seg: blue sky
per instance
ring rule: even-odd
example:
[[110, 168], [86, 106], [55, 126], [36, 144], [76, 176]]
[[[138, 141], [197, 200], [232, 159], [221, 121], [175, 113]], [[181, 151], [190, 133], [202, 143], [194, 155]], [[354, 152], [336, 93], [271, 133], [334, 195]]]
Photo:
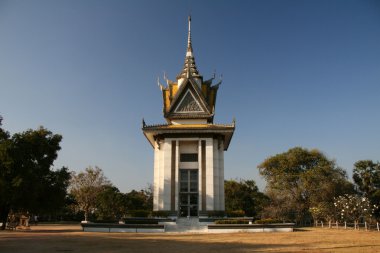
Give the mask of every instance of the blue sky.
[[264, 184], [256, 168], [265, 158], [297, 146], [320, 149], [351, 175], [354, 161], [363, 159], [380, 160], [380, 1], [339, 0], [303, 1], [292, 0], [262, 1], [83, 1], [0, 0], [0, 113], [3, 117], [3, 127], [12, 133], [42, 126], [63, 135], [62, 148], [54, 167], [68, 166], [70, 170], [80, 171], [91, 165], [101, 167], [108, 178], [123, 192], [144, 188], [153, 179], [153, 150], [141, 132], [142, 117], [148, 124], [165, 123], [162, 113], [162, 96], [155, 80], [165, 72], [173, 80], [183, 67], [187, 35], [187, 15], [191, 12], [193, 48], [198, 69], [206, 80], [216, 70], [217, 75], [223, 74], [223, 82], [218, 93], [215, 123], [230, 123], [236, 116], [237, 127], [229, 149], [225, 155], [225, 178], [254, 179], [263, 190]]

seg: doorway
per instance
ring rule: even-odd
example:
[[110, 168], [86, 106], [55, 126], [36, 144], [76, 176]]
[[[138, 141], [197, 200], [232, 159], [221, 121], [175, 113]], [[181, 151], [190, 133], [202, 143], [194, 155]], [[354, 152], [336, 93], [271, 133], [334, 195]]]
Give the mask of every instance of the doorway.
[[179, 203], [179, 213], [180, 217], [194, 216], [198, 216], [198, 169], [180, 169], [180, 180]]

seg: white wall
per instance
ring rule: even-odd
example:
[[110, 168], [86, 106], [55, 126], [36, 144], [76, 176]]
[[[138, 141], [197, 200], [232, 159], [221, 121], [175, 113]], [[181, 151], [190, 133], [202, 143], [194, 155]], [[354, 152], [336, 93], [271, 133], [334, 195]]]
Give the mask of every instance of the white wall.
[[[210, 211], [217, 210], [224, 210], [225, 205], [224, 194], [224, 155], [223, 144], [222, 142], [219, 149], [218, 141], [211, 138], [181, 138], [175, 139], [171, 138], [167, 138], [161, 141], [159, 149], [157, 142], [155, 147], [154, 156], [154, 201], [153, 206], [154, 210], [171, 210], [171, 183], [172, 141], [176, 140], [176, 148], [175, 169], [176, 173], [175, 178], [175, 210], [178, 211], [179, 169], [198, 169], [199, 181], [199, 210], [202, 206], [202, 178], [201, 163], [202, 159], [201, 154], [201, 141], [206, 140], [206, 168], [205, 172], [206, 184], [206, 210]], [[180, 163], [179, 158], [181, 153], [198, 153], [198, 162], [188, 162]]]

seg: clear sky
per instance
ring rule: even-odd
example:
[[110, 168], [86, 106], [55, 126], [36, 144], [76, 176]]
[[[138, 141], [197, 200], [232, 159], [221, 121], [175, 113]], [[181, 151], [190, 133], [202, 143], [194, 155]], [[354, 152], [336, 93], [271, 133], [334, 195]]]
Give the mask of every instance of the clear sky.
[[157, 1], [33, 0], [0, 0], [0, 113], [3, 117], [3, 127], [12, 133], [42, 126], [63, 136], [62, 147], [54, 167], [68, 166], [70, 170], [80, 171], [91, 165], [101, 167], [108, 178], [123, 192], [144, 188], [153, 179], [153, 150], [140, 130], [143, 117], [147, 124], [165, 123], [162, 113], [162, 98], [156, 79], [165, 72], [171, 80], [181, 71], [184, 61], [187, 36], [187, 15], [192, 14], [192, 40], [197, 67], [206, 80], [216, 70], [217, 75], [223, 74], [223, 82], [218, 92], [215, 123], [231, 123], [236, 116], [237, 127], [228, 151], [225, 155], [225, 178], [254, 179], [263, 190], [264, 183], [257, 172], [257, 166], [266, 158], [296, 146], [319, 149], [333, 159], [351, 175], [354, 162], [361, 159], [380, 160], [380, 1], [323, 0], [313, 1], [282, 0], [242, 1]]

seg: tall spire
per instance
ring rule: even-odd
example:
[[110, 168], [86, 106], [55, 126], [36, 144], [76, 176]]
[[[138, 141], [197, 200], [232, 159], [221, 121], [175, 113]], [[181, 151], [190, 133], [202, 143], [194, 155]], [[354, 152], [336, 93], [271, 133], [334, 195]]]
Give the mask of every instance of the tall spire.
[[191, 17], [189, 14], [188, 19], [188, 33], [187, 48], [184, 66], [182, 71], [181, 72], [177, 77], [177, 79], [185, 78], [196, 77], [198, 78], [201, 77], [199, 73], [195, 64], [195, 60], [194, 58], [192, 45], [191, 36]]
[[189, 14], [188, 19], [188, 38], [187, 51], [186, 56], [190, 56], [190, 55], [192, 56], [193, 51], [192, 47], [191, 36], [191, 17]]

